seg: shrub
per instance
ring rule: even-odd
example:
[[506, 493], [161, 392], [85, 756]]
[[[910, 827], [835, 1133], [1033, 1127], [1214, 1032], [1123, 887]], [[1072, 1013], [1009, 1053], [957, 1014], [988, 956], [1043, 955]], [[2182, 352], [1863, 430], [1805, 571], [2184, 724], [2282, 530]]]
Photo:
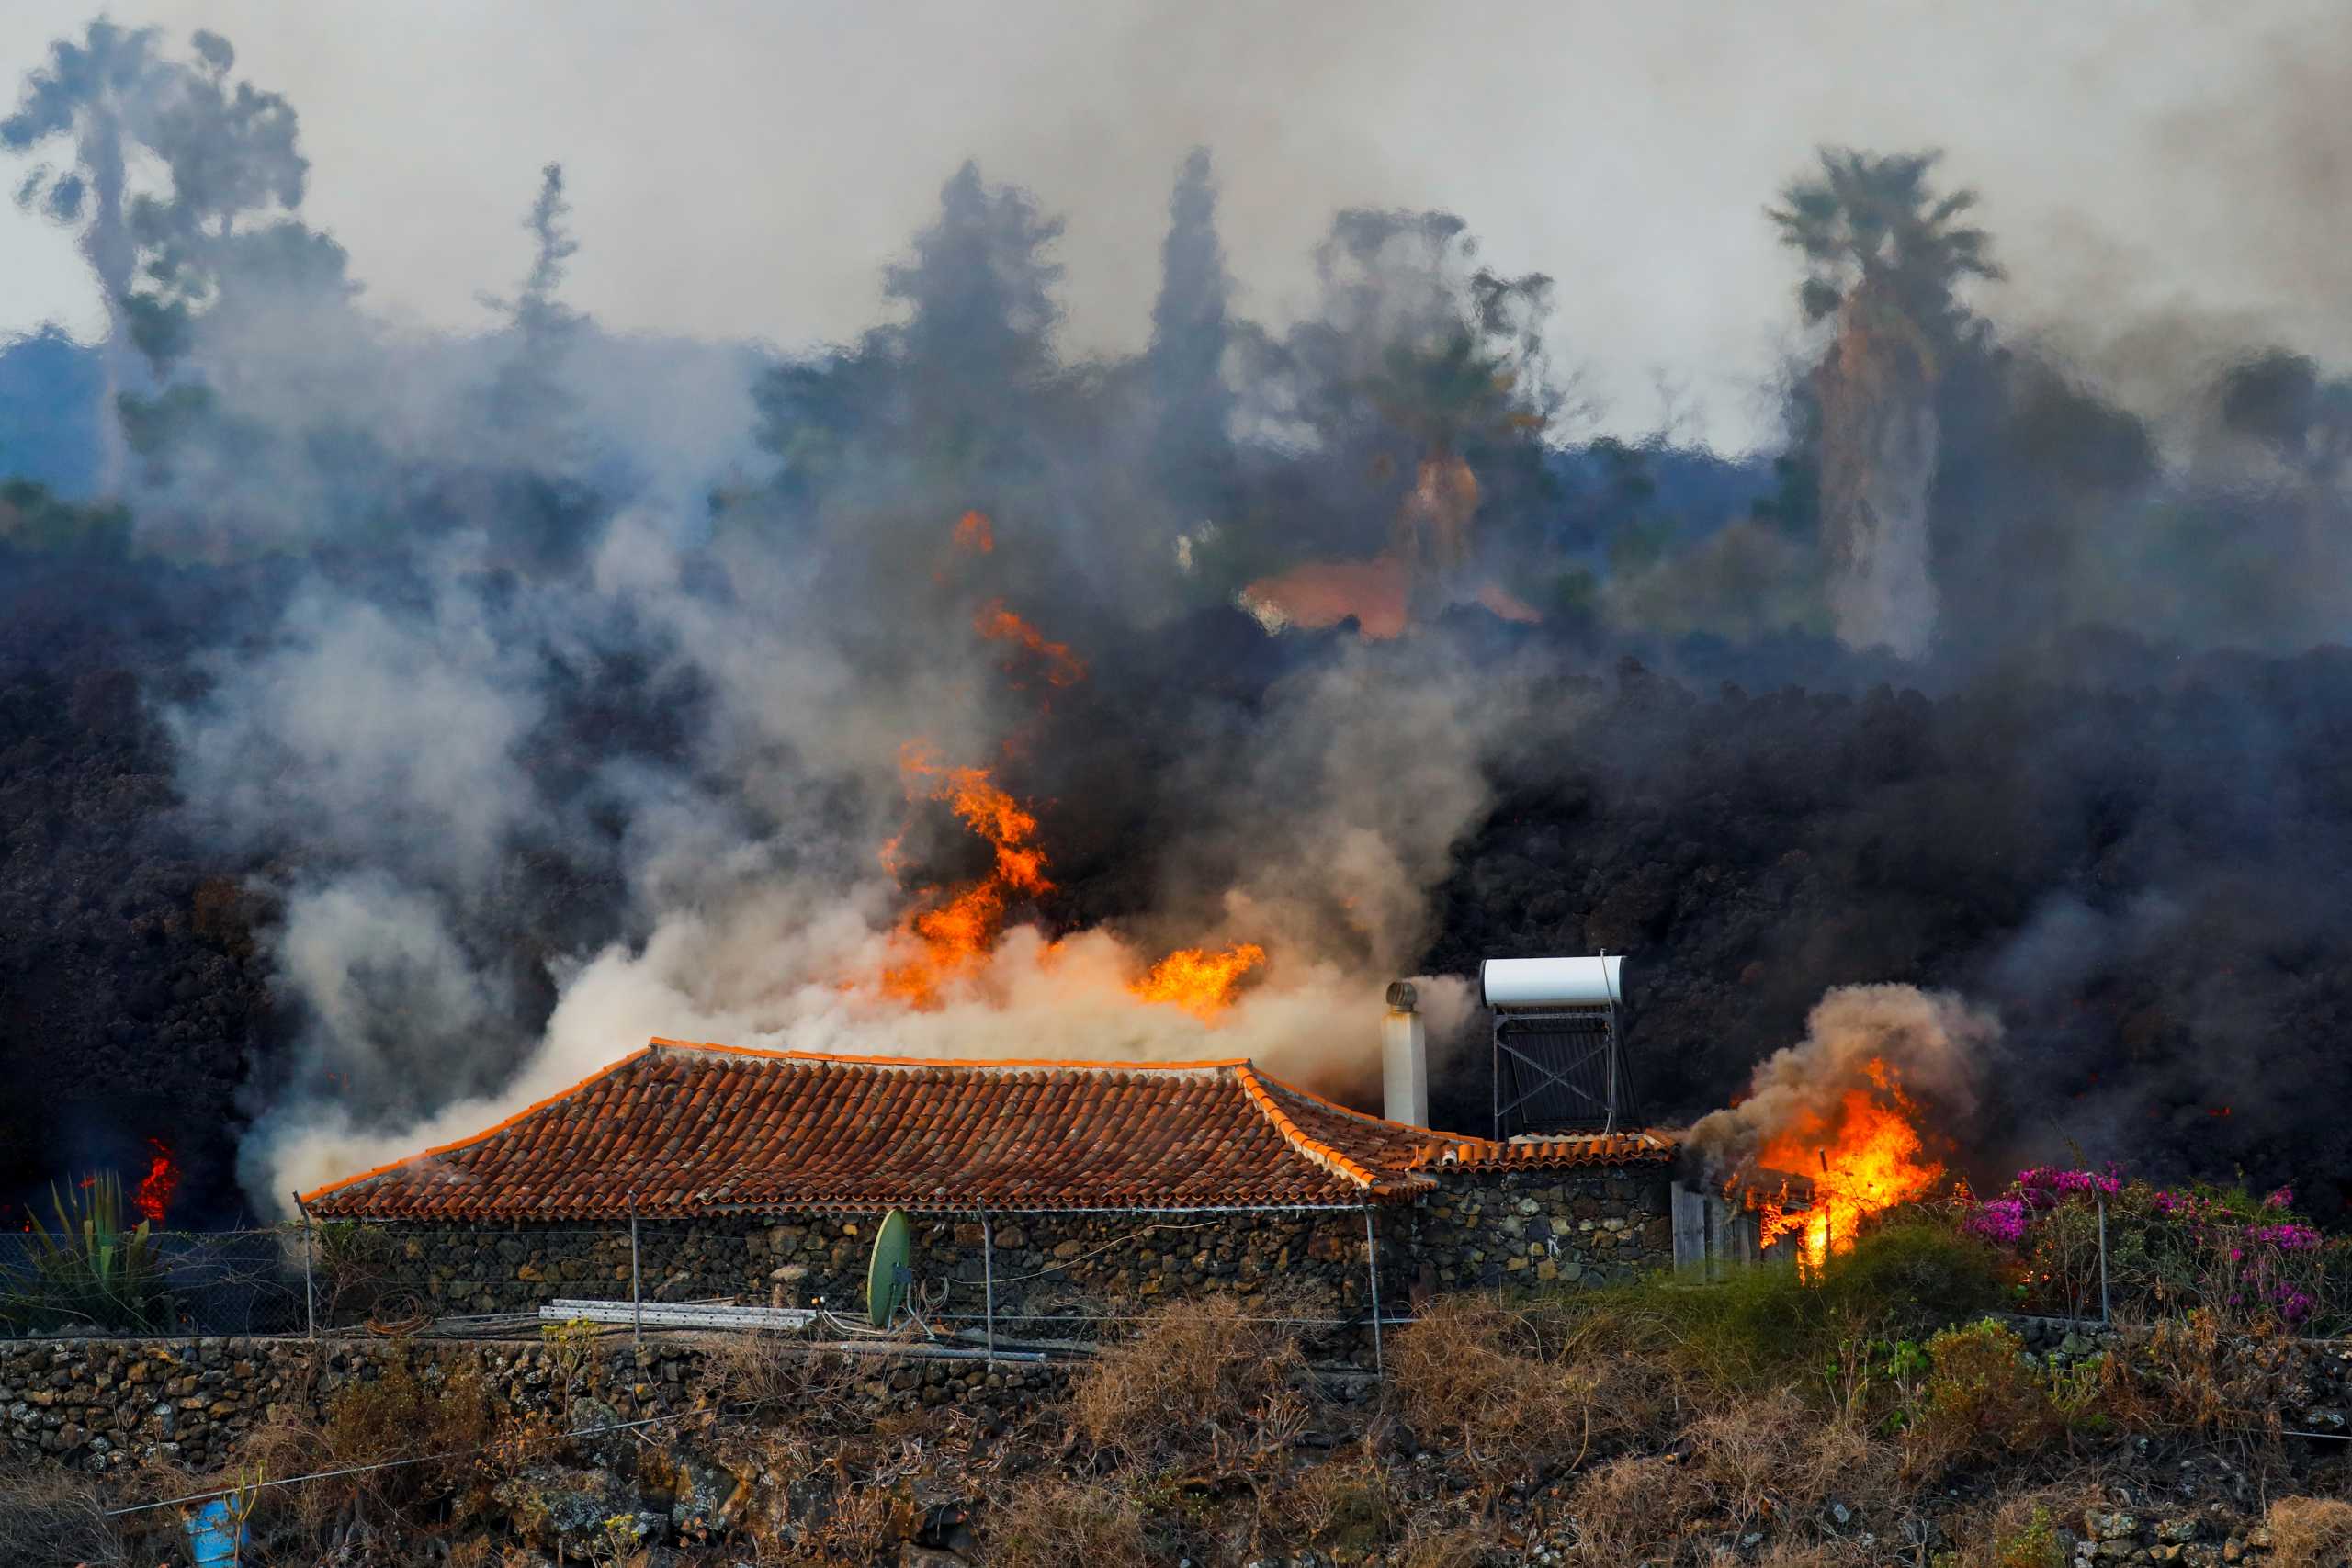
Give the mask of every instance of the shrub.
[[1543, 1325], [1532, 1315], [1511, 1311], [1491, 1298], [1464, 1296], [1439, 1299], [1395, 1340], [1388, 1362], [1405, 1421], [1426, 1440], [1441, 1441], [1475, 1469], [1519, 1473], [1573, 1468], [1600, 1443], [1637, 1426], [1656, 1385], [1645, 1388], [1625, 1356], [1590, 1354], [1585, 1348], [1593, 1325], [1577, 1325], [1587, 1332], [1546, 1346]]
[[1926, 1217], [1910, 1217], [1865, 1232], [1849, 1251], [1833, 1257], [1822, 1270], [1818, 1285], [1830, 1315], [1867, 1322], [1873, 1332], [1886, 1337], [1924, 1337], [1937, 1329], [1979, 1316], [1999, 1303], [2003, 1292], [2000, 1254], [1986, 1242]]
[[1797, 1383], [1817, 1387], [1823, 1369], [1839, 1365], [1873, 1340], [1917, 1337], [1979, 1314], [1998, 1299], [2000, 1258], [1995, 1249], [1928, 1219], [1912, 1219], [1872, 1228], [1810, 1279], [1787, 1263], [1742, 1269], [1715, 1285], [1695, 1286], [1663, 1275], [1563, 1299], [1560, 1310], [1590, 1320], [1593, 1337], [1618, 1350], [1637, 1347], [1657, 1355], [1698, 1384], [1720, 1393], [1765, 1393]]
[[2052, 1395], [2047, 1374], [2027, 1358], [2023, 1343], [2013, 1330], [1989, 1320], [1937, 1333], [1925, 1347], [1931, 1364], [1907, 1431], [1914, 1457], [1933, 1469], [1962, 1456], [1986, 1458], [2041, 1448], [2065, 1432], [2068, 1413]]
[[1261, 1427], [1287, 1400], [1295, 1401], [1305, 1366], [1295, 1338], [1280, 1325], [1250, 1321], [1241, 1303], [1229, 1296], [1173, 1303], [1150, 1314], [1136, 1337], [1103, 1351], [1075, 1381], [1070, 1402], [1078, 1427], [1091, 1441], [1146, 1469], [1167, 1466], [1206, 1455], [1219, 1439], [1228, 1442]]
[[478, 1376], [469, 1371], [419, 1375], [405, 1344], [394, 1344], [376, 1378], [345, 1385], [329, 1401], [323, 1426], [284, 1420], [255, 1429], [242, 1447], [243, 1454], [277, 1476], [341, 1469], [417, 1456], [445, 1456], [432, 1462], [331, 1478], [265, 1494], [257, 1533], [322, 1550], [337, 1522], [364, 1502], [377, 1514], [396, 1520], [421, 1517], [424, 1511], [461, 1492], [481, 1473], [473, 1453], [490, 1443], [497, 1431], [489, 1398]]
[[1108, 1482], [1079, 1482], [1050, 1476], [1022, 1483], [990, 1517], [989, 1561], [1016, 1568], [1093, 1568], [1097, 1564], [1146, 1562], [1143, 1511], [1127, 1493]]
[[2289, 1404], [2296, 1374], [2290, 1342], [2277, 1331], [2245, 1332], [2231, 1328], [2218, 1313], [2200, 1309], [2158, 1320], [2143, 1336], [2105, 1359], [2100, 1367], [2100, 1406], [2117, 1421], [2137, 1431], [2275, 1437], [2280, 1428], [2279, 1411]]
[[0, 1321], [34, 1328], [96, 1328], [153, 1332], [170, 1327], [173, 1309], [164, 1289], [162, 1259], [144, 1220], [127, 1229], [120, 1179], [109, 1171], [83, 1179], [70, 1201], [52, 1188], [53, 1226], [30, 1214], [32, 1255], [29, 1275], [0, 1276]]
[[[2037, 1168], [2021, 1172], [2006, 1191], [1968, 1210], [1960, 1228], [1989, 1242], [2011, 1258], [2019, 1304], [2029, 1310], [2083, 1316], [2099, 1310], [2102, 1290], [2116, 1311], [2154, 1317], [2201, 1308], [2245, 1321], [2312, 1331], [2337, 1331], [2352, 1324], [2352, 1243], [2325, 1236], [2291, 1210], [2293, 1192], [2284, 1188], [2259, 1197], [2241, 1187], [2198, 1185], [2172, 1190], [2109, 1173]], [[2106, 1223], [2105, 1269], [2101, 1280], [2100, 1209]]]

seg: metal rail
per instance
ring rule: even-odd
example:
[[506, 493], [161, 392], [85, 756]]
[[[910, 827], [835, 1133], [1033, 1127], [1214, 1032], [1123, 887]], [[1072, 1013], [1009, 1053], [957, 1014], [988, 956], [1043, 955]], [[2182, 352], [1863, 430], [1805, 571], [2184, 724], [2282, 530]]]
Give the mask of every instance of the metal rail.
[[672, 1304], [557, 1299], [538, 1310], [540, 1323], [584, 1322], [636, 1325], [754, 1329], [782, 1332], [800, 1332], [815, 1322], [815, 1314], [808, 1310], [700, 1304]]

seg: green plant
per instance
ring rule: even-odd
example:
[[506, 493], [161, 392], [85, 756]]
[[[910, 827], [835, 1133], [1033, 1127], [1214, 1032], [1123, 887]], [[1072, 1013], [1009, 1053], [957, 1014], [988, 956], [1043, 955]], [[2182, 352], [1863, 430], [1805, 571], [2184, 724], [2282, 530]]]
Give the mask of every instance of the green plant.
[[1993, 1546], [1993, 1568], [2064, 1568], [2066, 1556], [2048, 1508], [2037, 1506], [2026, 1525], [2016, 1530], [1996, 1534]]
[[2054, 1395], [2048, 1374], [2027, 1357], [2022, 1340], [2007, 1326], [1987, 1319], [1936, 1334], [1925, 1347], [1931, 1364], [1906, 1427], [1915, 1456], [1932, 1468], [1962, 1456], [1990, 1457], [2031, 1451], [2064, 1434], [2073, 1413]]
[[121, 1182], [113, 1173], [104, 1172], [85, 1178], [74, 1188], [71, 1201], [52, 1189], [54, 1225], [45, 1224], [38, 1214], [29, 1215], [32, 1252], [30, 1274], [0, 1280], [0, 1319], [36, 1328], [85, 1327], [153, 1332], [169, 1327], [173, 1314], [160, 1252], [144, 1220], [126, 1229]]

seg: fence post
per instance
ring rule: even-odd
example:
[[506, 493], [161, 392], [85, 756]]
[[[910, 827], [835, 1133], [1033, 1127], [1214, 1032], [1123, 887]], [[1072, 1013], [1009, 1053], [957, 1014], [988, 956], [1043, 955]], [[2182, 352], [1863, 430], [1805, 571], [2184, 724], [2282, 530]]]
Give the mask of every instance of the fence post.
[[1373, 1209], [1368, 1206], [1363, 1211], [1367, 1242], [1367, 1259], [1370, 1288], [1371, 1314], [1374, 1343], [1376, 1376], [1385, 1377], [1385, 1360], [1381, 1320], [1381, 1310], [1378, 1280], [1378, 1257]]
[[315, 1295], [312, 1267], [313, 1230], [312, 1221], [298, 1191], [294, 1196], [302, 1224], [307, 1338], [314, 1342], [318, 1337], [315, 1310]]
[[2103, 1191], [2098, 1196], [2098, 1235], [2102, 1326], [2109, 1325], [2110, 1318], [2106, 1214]]
[[992, 1227], [988, 1212], [983, 1207], [979, 1213], [983, 1234], [985, 1334], [989, 1365], [993, 1367], [995, 1346], [993, 1321], [993, 1278]]
[[632, 1301], [632, 1349], [641, 1349], [641, 1286], [640, 1282], [638, 1219], [634, 1192], [629, 1195], [629, 1226], [630, 1272]]

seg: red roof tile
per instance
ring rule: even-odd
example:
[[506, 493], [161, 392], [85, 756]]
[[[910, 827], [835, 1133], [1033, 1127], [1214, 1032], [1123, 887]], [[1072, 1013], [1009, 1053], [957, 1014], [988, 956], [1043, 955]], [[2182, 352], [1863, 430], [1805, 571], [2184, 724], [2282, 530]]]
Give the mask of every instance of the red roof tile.
[[1679, 1146], [1671, 1134], [1655, 1130], [1518, 1138], [1505, 1142], [1474, 1139], [1432, 1143], [1418, 1152], [1407, 1168], [1420, 1170], [1456, 1165], [1532, 1168], [1574, 1168], [1668, 1164], [1676, 1157]]
[[311, 1214], [329, 1218], [562, 1220], [626, 1213], [673, 1217], [723, 1211], [785, 1212], [808, 1209], [1022, 1210], [1337, 1206], [1397, 1201], [1432, 1185], [1428, 1170], [1443, 1155], [1502, 1147], [1362, 1115], [1264, 1075], [1244, 1059], [1147, 1066], [1034, 1061], [960, 1062], [763, 1052], [660, 1041], [480, 1134], [322, 1188], [304, 1199]]

